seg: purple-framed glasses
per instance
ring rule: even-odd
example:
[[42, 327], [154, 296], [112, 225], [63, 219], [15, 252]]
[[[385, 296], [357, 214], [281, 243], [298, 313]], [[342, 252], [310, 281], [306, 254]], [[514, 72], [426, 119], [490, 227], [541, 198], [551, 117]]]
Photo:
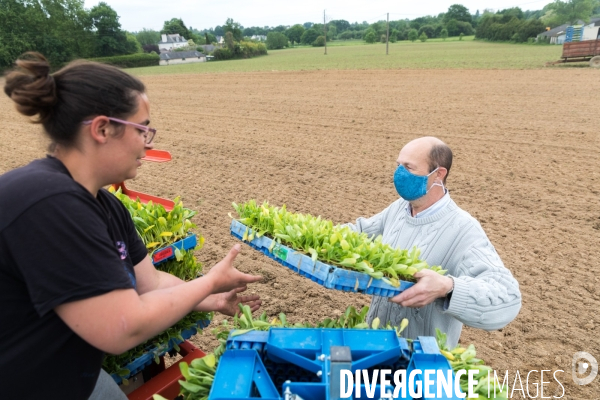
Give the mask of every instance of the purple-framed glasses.
[[[106, 117], [111, 121], [118, 123], [132, 126], [142, 131], [143, 131], [143, 136], [145, 140], [145, 144], [150, 144], [153, 140], [156, 134], [156, 129], [152, 128], [148, 126], [135, 123], [111, 117]], [[87, 125], [91, 124], [93, 120], [87, 120], [82, 122], [82, 124]]]

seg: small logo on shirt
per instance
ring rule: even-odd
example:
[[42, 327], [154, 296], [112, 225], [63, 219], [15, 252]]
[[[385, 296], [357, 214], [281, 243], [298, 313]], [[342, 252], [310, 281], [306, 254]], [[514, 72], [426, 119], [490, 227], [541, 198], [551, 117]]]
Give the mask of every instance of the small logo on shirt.
[[125, 243], [121, 241], [117, 241], [116, 244], [118, 251], [120, 255], [121, 260], [125, 260], [126, 259], [128, 254], [127, 252], [127, 248]]
[[125, 262], [126, 259], [128, 255], [127, 248], [126, 244], [122, 241], [116, 241], [116, 246], [122, 261], [122, 265], [125, 271], [129, 277], [132, 285], [135, 289], [137, 287], [136, 283], [136, 279], [134, 275], [127, 266]]

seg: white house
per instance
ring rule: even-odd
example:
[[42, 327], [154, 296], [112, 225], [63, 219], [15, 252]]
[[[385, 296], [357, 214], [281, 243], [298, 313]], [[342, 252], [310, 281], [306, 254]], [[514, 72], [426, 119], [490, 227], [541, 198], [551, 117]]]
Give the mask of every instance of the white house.
[[161, 34], [161, 40], [158, 44], [159, 50], [171, 50], [177, 48], [183, 47], [188, 45], [187, 40], [183, 37], [178, 34]]
[[173, 52], [160, 53], [160, 60], [159, 65], [169, 65], [189, 63], [202, 62], [206, 62], [207, 60], [205, 54], [195, 51], [177, 51]]
[[266, 41], [267, 37], [268, 36], [262, 35], [252, 35], [251, 38], [251, 40], [262, 41]]
[[216, 36], [216, 42], [221, 45], [224, 44], [224, 37], [222, 36]]

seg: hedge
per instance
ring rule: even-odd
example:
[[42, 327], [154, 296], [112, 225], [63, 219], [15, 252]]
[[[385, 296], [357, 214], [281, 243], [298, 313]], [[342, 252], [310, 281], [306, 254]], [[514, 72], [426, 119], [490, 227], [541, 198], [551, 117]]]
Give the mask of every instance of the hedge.
[[118, 56], [95, 58], [90, 58], [89, 61], [93, 61], [107, 64], [123, 68], [143, 67], [150, 66], [159, 66], [160, 56], [157, 54], [137, 53], [135, 54]]
[[234, 49], [232, 50], [226, 47], [221, 48], [214, 50], [213, 54], [216, 60], [223, 60], [245, 58], [249, 58], [262, 55], [267, 55], [267, 50], [266, 46], [262, 43], [258, 43], [246, 41], [242, 41], [235, 44]]

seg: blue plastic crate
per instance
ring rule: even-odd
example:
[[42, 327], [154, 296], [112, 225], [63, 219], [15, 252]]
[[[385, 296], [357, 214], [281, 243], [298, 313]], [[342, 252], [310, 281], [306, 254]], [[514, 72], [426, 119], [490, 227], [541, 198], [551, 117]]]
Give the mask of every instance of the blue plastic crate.
[[[373, 279], [367, 274], [341, 268], [318, 261], [314, 263], [311, 257], [283, 245], [275, 244], [272, 253], [269, 249], [273, 241], [269, 237], [262, 236], [247, 243], [255, 249], [260, 251], [267, 256], [294, 271], [329, 289], [351, 292], [357, 292], [385, 297], [394, 297], [414, 285], [412, 282], [400, 281], [400, 287], [395, 287], [379, 279]], [[252, 229], [236, 220], [232, 220], [230, 229], [233, 236], [241, 240], [247, 229], [250, 234]]]
[[[126, 365], [120, 368], [129, 370], [129, 374], [123, 377], [113, 373], [111, 376], [119, 386], [123, 380], [135, 375], [140, 372], [148, 366], [154, 361], [155, 356], [161, 357], [168, 352], [174, 349], [175, 345], [183, 342], [179, 339], [172, 338], [169, 342], [167, 346], [159, 349], [155, 346], [151, 346], [147, 348], [146, 353]], [[201, 320], [196, 322], [196, 327], [194, 327], [184, 330], [181, 335], [185, 341], [194, 335], [200, 330], [206, 328], [210, 324], [211, 320]]]
[[197, 234], [190, 234], [189, 236], [168, 246], [161, 248], [157, 250], [152, 253], [152, 260], [154, 265], [158, 265], [162, 263], [175, 257], [175, 249], [184, 250], [188, 250], [193, 248], [197, 246]]

